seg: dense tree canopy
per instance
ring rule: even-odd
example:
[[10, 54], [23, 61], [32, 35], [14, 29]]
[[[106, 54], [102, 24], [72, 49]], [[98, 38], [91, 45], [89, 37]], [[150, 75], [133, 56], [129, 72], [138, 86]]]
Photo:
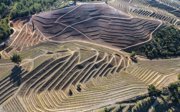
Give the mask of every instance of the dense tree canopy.
[[139, 48], [138, 47], [138, 52], [142, 53], [140, 54], [145, 54], [148, 58], [152, 59], [157, 58], [166, 58], [171, 57], [180, 56], [180, 30], [179, 30], [173, 26], [169, 26], [164, 28], [159, 30], [159, 31], [155, 33], [151, 42], [146, 44]]
[[8, 35], [10, 35], [12, 31], [11, 32], [9, 25], [8, 24], [8, 20], [6, 17], [5, 19], [1, 19], [0, 22], [0, 42], [1, 42], [8, 37], [10, 36]]

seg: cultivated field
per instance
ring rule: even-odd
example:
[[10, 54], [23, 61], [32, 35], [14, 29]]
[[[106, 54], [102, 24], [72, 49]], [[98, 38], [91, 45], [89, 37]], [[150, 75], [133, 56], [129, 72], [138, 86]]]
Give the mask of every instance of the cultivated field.
[[174, 0], [170, 2], [170, 0], [112, 0], [108, 1], [108, 4], [113, 7], [129, 14], [134, 17], [139, 17], [149, 19], [155, 19], [170, 23], [180, 28], [180, 14], [179, 1]]
[[35, 15], [33, 15], [31, 19], [27, 18], [12, 21], [14, 32], [11, 37], [8, 43], [8, 47], [1, 53], [4, 58], [9, 58], [13, 53], [38, 44], [45, 41], [51, 40], [63, 42], [73, 40], [82, 40], [92, 42], [99, 44], [101, 43], [108, 46], [120, 49], [124, 49], [132, 47], [138, 45], [140, 45], [151, 40], [152, 33], [162, 24], [160, 21], [154, 20], [150, 20], [138, 18], [134, 18], [126, 14], [119, 10], [117, 10], [109, 6], [104, 3], [94, 3], [92, 4], [88, 3], [86, 4], [78, 5], [56, 10], [55, 11], [45, 12]]
[[[159, 99], [151, 99], [149, 96], [140, 102], [126, 103], [123, 102], [133, 98], [144, 95], [148, 92], [147, 87], [151, 84], [160, 89], [177, 80], [177, 74], [180, 73], [180, 59], [154, 60], [150, 60], [137, 58], [139, 63], [133, 62], [130, 54], [122, 51], [126, 49], [149, 42], [152, 38], [152, 34], [163, 25], [167, 22], [174, 25], [179, 28], [179, 6], [175, 4], [180, 1], [170, 2], [167, 0], [158, 0], [154, 1], [144, 0], [112, 0], [105, 2], [82, 3], [61, 9], [36, 14], [31, 17], [14, 20], [11, 24], [14, 32], [8, 41], [8, 46], [0, 52], [3, 59], [0, 60], [0, 111], [7, 112], [74, 112], [103, 110], [100, 108], [109, 105], [115, 110], [120, 107], [117, 105], [110, 105], [118, 102], [122, 102], [122, 112], [127, 112], [130, 107], [136, 109], [140, 105], [146, 104], [149, 111], [154, 103], [160, 102]], [[18, 53], [23, 60], [19, 65], [13, 63], [8, 60], [14, 53]]]
[[[152, 84], [160, 88], [161, 88], [165, 81], [167, 81], [165, 76], [161, 74], [150, 69], [144, 68], [139, 66], [135, 64], [131, 65], [131, 61], [127, 53], [121, 52], [107, 47], [101, 46], [91, 43], [76, 41], [72, 42], [66, 42], [60, 44], [56, 42], [48, 42], [40, 44], [32, 48], [25, 50], [21, 52], [24, 61], [21, 63], [22, 68], [14, 67], [14, 72], [10, 75], [0, 81], [1, 85], [1, 95], [0, 102], [3, 109], [8, 112], [14, 110], [22, 112], [26, 111], [30, 112], [35, 111], [35, 112], [42, 111], [63, 111], [75, 111], [73, 112], [91, 110], [110, 104], [120, 101], [126, 100], [133, 97], [147, 93], [147, 85]], [[36, 55], [23, 56], [27, 52], [36, 52], [38, 51], [44, 51]], [[27, 63], [31, 63], [30, 71], [25, 70], [23, 65]], [[171, 82], [166, 82], [167, 85]]]
[[[1, 80], [1, 96], [0, 100], [2, 105], [5, 110], [10, 111], [9, 109], [20, 111], [24, 111], [24, 110], [32, 112], [32, 109], [37, 109], [43, 110], [47, 108], [47, 110], [55, 109], [55, 108], [59, 109], [57, 105], [51, 106], [53, 104], [47, 105], [37, 103], [37, 106], [30, 105], [32, 102], [27, 98], [35, 98], [33, 105], [36, 102], [40, 102], [44, 100], [38, 99], [41, 96], [46, 94], [46, 92], [57, 92], [58, 96], [64, 95], [68, 97], [71, 90], [73, 95], [79, 92], [76, 89], [78, 84], [82, 84], [82, 92], [83, 90], [83, 84], [91, 80], [95, 79], [99, 77], [105, 77], [111, 74], [112, 75], [118, 73], [126, 67], [131, 63], [130, 59], [127, 56], [120, 52], [115, 51], [107, 52], [107, 50], [100, 49], [101, 47], [94, 45], [94, 47], [82, 46], [84, 45], [78, 42], [76, 43], [70, 43], [60, 44], [51, 42], [53, 43], [45, 43], [31, 49], [23, 51], [26, 52], [33, 52], [36, 50], [43, 51], [45, 52], [36, 56], [32, 55], [31, 57], [25, 57], [22, 65], [29, 62], [33, 63], [31, 71], [27, 71], [22, 68], [16, 67], [12, 68], [15, 70], [11, 74], [4, 79]], [[42, 60], [37, 63], [39, 56], [45, 60]], [[30, 106], [25, 107], [22, 105], [26, 104]], [[15, 103], [16, 101], [17, 105], [13, 105], [10, 103]], [[53, 98], [53, 94], [49, 96]], [[21, 52], [22, 56], [25, 53]], [[50, 49], [54, 49], [51, 52]], [[46, 58], [43, 57], [46, 56]]]
[[80, 40], [84, 40], [97, 43], [102, 43], [109, 46], [118, 48], [122, 48], [124, 49], [131, 46], [141, 43], [150, 39], [153, 31], [156, 30], [161, 23], [158, 21], [141, 19], [139, 18], [133, 18], [120, 11], [113, 8], [103, 3], [95, 4], [87, 4], [89, 3], [85, 4], [74, 6], [59, 10], [56, 10], [51, 12], [47, 12], [36, 15], [33, 16], [31, 21], [34, 23], [35, 27], [41, 31], [44, 35], [50, 39], [58, 41]]

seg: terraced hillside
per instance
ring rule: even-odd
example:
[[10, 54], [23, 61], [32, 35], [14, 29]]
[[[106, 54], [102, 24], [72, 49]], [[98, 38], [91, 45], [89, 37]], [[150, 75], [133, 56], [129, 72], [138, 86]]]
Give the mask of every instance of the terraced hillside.
[[141, 18], [133, 18], [122, 12], [111, 7], [104, 3], [89, 3], [85, 4], [78, 5], [56, 10], [55, 11], [45, 12], [32, 16], [31, 20], [28, 23], [28, 19], [24, 19], [18, 20], [12, 22], [14, 31], [9, 42], [9, 46], [2, 52], [2, 56], [6, 58], [10, 57], [14, 52], [19, 51], [28, 47], [33, 46], [44, 41], [52, 40], [61, 42], [65, 41], [76, 40], [83, 40], [106, 45], [117, 48], [124, 49], [139, 45], [151, 40], [152, 33], [161, 25], [160, 21], [140, 19]]
[[[136, 97], [126, 100], [114, 103], [114, 104], [107, 105], [107, 106], [96, 109], [95, 112], [128, 112], [153, 112], [151, 111], [160, 112], [165, 112], [167, 111], [178, 112], [180, 109], [179, 95], [180, 91], [179, 92], [180, 84], [180, 79], [176, 80], [178, 81], [173, 82], [168, 85], [164, 86], [163, 89], [160, 90], [153, 86], [152, 85], [148, 87], [148, 94], [146, 94]], [[140, 74], [143, 72], [139, 72]], [[171, 79], [169, 76], [169, 80]]]
[[[37, 45], [34, 47], [25, 50], [20, 53], [21, 57], [23, 58], [23, 62], [21, 63], [21, 67], [15, 66], [12, 71], [10, 75], [0, 81], [1, 86], [0, 91], [1, 95], [0, 97], [0, 101], [2, 109], [6, 112], [18, 111], [19, 112], [36, 112], [43, 111], [50, 112], [65, 111], [69, 112], [86, 111], [92, 110], [111, 104], [121, 101], [127, 100], [130, 98], [147, 93], [147, 85], [152, 84], [160, 88], [164, 87], [164, 84], [168, 84], [173, 81], [166, 82], [168, 75], [166, 76], [158, 72], [154, 71], [150, 68], [145, 68], [139, 65], [135, 64], [130, 64], [132, 63], [129, 57], [125, 52], [121, 52], [104, 46], [86, 42], [81, 41], [75, 41], [71, 42], [60, 43], [54, 42], [48, 42]], [[29, 67], [25, 66], [29, 64]]]
[[9, 58], [13, 53], [21, 50], [38, 44], [45, 41], [51, 40], [63, 42], [63, 41], [78, 40], [83, 40], [92, 42], [96, 43], [100, 43], [112, 47], [116, 48], [123, 49], [129, 48], [138, 45], [140, 45], [151, 40], [152, 33], [161, 26], [161, 21], [142, 19], [138, 18], [134, 18], [122, 12], [111, 7], [104, 3], [87, 3], [78, 5], [56, 10], [55, 11], [45, 12], [35, 15], [30, 19], [30, 17], [18, 19], [12, 22], [14, 32], [11, 36], [10, 40], [8, 42], [8, 46], [2, 53], [3, 58]]
[[180, 65], [180, 58], [173, 58], [171, 59], [165, 59], [149, 60], [143, 60], [139, 61], [138, 65], [141, 66], [146, 66], [146, 67], [159, 72], [163, 74], [178, 74], [180, 71], [180, 67], [179, 69]]
[[[7, 112], [70, 112], [93, 111], [99, 108], [119, 102], [129, 101], [134, 98], [138, 98], [138, 96], [145, 95], [148, 91], [147, 89], [148, 85], [153, 85], [159, 89], [164, 87], [177, 80], [177, 74], [179, 74], [179, 59], [169, 60], [158, 60], [154, 61], [137, 58], [137, 62], [133, 62], [133, 56], [123, 50], [149, 42], [152, 38], [152, 34], [166, 21], [179, 27], [178, 24], [179, 19], [176, 12], [170, 8], [179, 9], [176, 5], [165, 0], [156, 0], [162, 7], [156, 9], [152, 2], [144, 0], [117, 0], [106, 2], [109, 4], [101, 3], [83, 3], [57, 10], [36, 14], [27, 19], [12, 21], [12, 27], [14, 31], [8, 43], [8, 47], [1, 52], [2, 57], [8, 59], [0, 59], [0, 111]], [[123, 111], [127, 112], [129, 108], [136, 110], [138, 106], [146, 104], [146, 110], [150, 110], [152, 106], [157, 103], [162, 103], [157, 99], [148, 97], [143, 99], [141, 103], [135, 102], [131, 104], [123, 103]], [[21, 64], [17, 64], [7, 61], [11, 55], [18, 52], [22, 60]], [[170, 7], [166, 11], [163, 9], [165, 6]], [[112, 108], [117, 109], [116, 105]], [[174, 13], [169, 12], [174, 11]]]
[[156, 97], [158, 98], [151, 96], [152, 97], [146, 96], [145, 97], [140, 99], [141, 100], [134, 100], [136, 101], [132, 100], [130, 102], [132, 103], [128, 103], [128, 101], [120, 103], [112, 104], [114, 105], [109, 105], [105, 107], [95, 110], [94, 112], [102, 112], [106, 111], [113, 112], [133, 112], [131, 111], [139, 112], [143, 112], [143, 111], [147, 112], [156, 111], [160, 112], [169, 111], [178, 112], [180, 108], [178, 107], [179, 105], [176, 106], [172, 105], [168, 106], [167, 102], [168, 98], [166, 98], [167, 96]]
[[11, 56], [14, 52], [21, 51], [22, 49], [36, 45], [39, 43], [47, 40], [46, 37], [43, 36], [38, 30], [34, 30], [30, 24], [28, 24], [28, 20], [26, 19], [22, 19], [24, 20], [17, 20], [12, 22], [13, 27], [14, 31], [14, 33], [12, 34], [8, 43], [9, 43], [8, 47], [2, 52], [2, 55], [7, 58]]
[[180, 8], [178, 7], [180, 3], [179, 2], [178, 0], [177, 1], [175, 0], [112, 0], [108, 1], [108, 3], [109, 5], [115, 8], [123, 11], [130, 14], [135, 17], [138, 17], [150, 19], [155, 19], [170, 23], [180, 28]]
[[47, 12], [36, 15], [33, 16], [31, 21], [33, 22], [35, 28], [40, 30], [44, 35], [50, 39], [58, 41], [81, 40], [92, 41], [90, 42], [101, 43], [118, 48], [126, 48], [149, 40], [151, 37], [152, 32], [157, 29], [160, 24], [160, 22], [158, 21], [148, 20], [136, 18], [133, 18], [103, 3], [99, 4], [87, 4], [89, 3], [85, 4], [74, 6], [59, 10], [56, 10], [51, 12]]
[[[133, 65], [127, 69], [128, 73], [129, 73], [136, 77], [140, 80], [147, 84], [148, 85], [152, 85], [156, 86], [156, 87], [161, 89], [162, 88], [168, 86], [168, 84], [172, 83], [173, 82], [177, 81], [177, 75], [178, 73], [174, 71], [174, 72], [169, 73], [165, 74], [158, 71], [160, 70], [155, 69], [157, 70], [152, 69], [152, 65], [149, 65], [147, 64], [143, 66], [142, 65], [138, 65], [137, 67], [137, 65], [133, 66]], [[165, 71], [166, 71], [166, 69], [161, 69]], [[169, 70], [171, 69], [167, 69], [167, 72]], [[175, 68], [175, 66], [172, 67]]]
[[[13, 68], [13, 72], [7, 77], [0, 81], [1, 87], [0, 94], [1, 92], [0, 101], [1, 105], [4, 110], [8, 111], [15, 110], [24, 112], [25, 111], [38, 111], [42, 110], [47, 111], [54, 111], [57, 109], [61, 110], [60, 106], [64, 100], [69, 98], [82, 91], [89, 91], [88, 83], [94, 82], [94, 79], [98, 79], [101, 77], [108, 77], [106, 76], [117, 74], [129, 65], [131, 62], [127, 55], [124, 53], [97, 46], [93, 44], [79, 42], [71, 43], [73, 42], [68, 43], [60, 44], [52, 42], [48, 42], [37, 46], [31, 49], [23, 51], [20, 55], [23, 57], [23, 61], [21, 64], [22, 68], [17, 66]], [[23, 65], [26, 63], [31, 63], [31, 71], [26, 71]], [[132, 91], [140, 93], [135, 89]], [[143, 90], [143, 87], [141, 91], [145, 91], [145, 86]], [[31, 55], [27, 55], [28, 51]], [[77, 89], [79, 84], [81, 86]], [[84, 108], [79, 107], [80, 110]], [[57, 101], [52, 100], [55, 98]], [[138, 90], [141, 90], [140, 86]], [[45, 99], [47, 97], [51, 98]], [[36, 52], [39, 51], [39, 54]], [[64, 108], [66, 109], [66, 105]]]

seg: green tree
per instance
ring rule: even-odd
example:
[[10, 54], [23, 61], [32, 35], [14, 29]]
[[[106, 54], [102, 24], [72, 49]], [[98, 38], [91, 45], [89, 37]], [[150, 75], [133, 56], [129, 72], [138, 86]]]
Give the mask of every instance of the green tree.
[[81, 85], [78, 84], [77, 87], [77, 91], [81, 92]]
[[151, 96], [160, 96], [161, 92], [160, 90], [156, 89], [157, 88], [153, 85], [149, 85], [148, 88], [148, 94]]
[[12, 58], [11, 56], [11, 61], [18, 64], [20, 63], [22, 59], [21, 59], [20, 55], [16, 54], [13, 54]]
[[104, 109], [104, 112], [110, 112], [110, 108], [109, 110], [106, 106]]
[[178, 92], [178, 83], [173, 83], [169, 85], [168, 88], [170, 92], [170, 95], [172, 102], [176, 104], [177, 103], [179, 103], [180, 105], [180, 94]]
[[132, 51], [130, 55], [130, 57], [135, 57], [136, 56], [136, 52], [134, 51]]
[[136, 52], [134, 51], [132, 51], [130, 55], [131, 60], [135, 62], [136, 64], [137, 62]]
[[148, 43], [147, 43], [139, 48], [135, 50], [139, 53], [145, 55], [149, 58], [151, 59], [158, 58], [166, 58], [180, 56], [180, 30], [174, 26], [168, 26], [166, 27], [165, 27], [159, 30], [153, 35], [153, 39]]
[[8, 37], [9, 37], [10, 33], [11, 35], [11, 30], [8, 24], [8, 19], [6, 18], [2, 19], [0, 21], [0, 43]]
[[72, 90], [69, 90], [69, 94], [68, 92], [69, 96], [70, 96], [74, 95], [73, 94]]

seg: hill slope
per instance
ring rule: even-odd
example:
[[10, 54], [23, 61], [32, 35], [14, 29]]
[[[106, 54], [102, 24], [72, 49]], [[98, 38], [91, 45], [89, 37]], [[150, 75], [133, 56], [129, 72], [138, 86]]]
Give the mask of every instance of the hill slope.
[[150, 39], [151, 37], [152, 32], [157, 29], [160, 24], [160, 22], [158, 21], [141, 19], [137, 18], [133, 18], [105, 4], [92, 4], [89, 3], [70, 7], [54, 11], [42, 13], [37, 15], [34, 15], [31, 20], [34, 26], [34, 28], [40, 30], [44, 35], [50, 39], [58, 41], [80, 40], [84, 40], [111, 46], [118, 48], [125, 48], [141, 43]]

